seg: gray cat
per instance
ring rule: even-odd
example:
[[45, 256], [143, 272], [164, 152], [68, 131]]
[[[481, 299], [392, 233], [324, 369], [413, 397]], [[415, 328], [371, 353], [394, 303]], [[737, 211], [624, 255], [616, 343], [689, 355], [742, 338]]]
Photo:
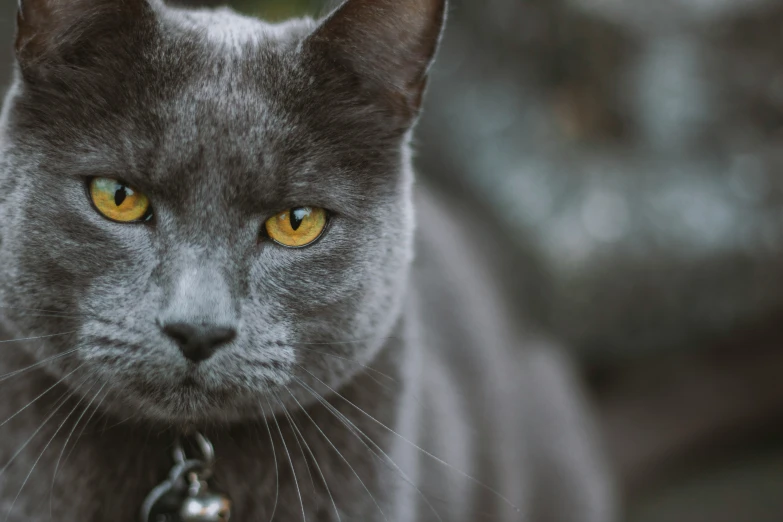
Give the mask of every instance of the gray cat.
[[211, 487], [233, 498], [233, 521], [556, 521], [607, 522], [614, 517], [610, 482], [566, 362], [550, 344], [531, 336], [520, 320], [518, 301], [494, 267], [504, 250], [492, 223], [414, 185], [409, 144], [445, 18], [445, 0], [349, 0], [320, 23], [306, 18], [274, 26], [227, 11], [190, 11], [164, 6], [159, 0], [22, 0], [16, 37], [17, 71], [0, 119], [0, 387], [0, 517], [9, 521], [137, 522], [144, 497], [167, 476], [177, 435], [197, 428], [213, 441], [217, 457]]

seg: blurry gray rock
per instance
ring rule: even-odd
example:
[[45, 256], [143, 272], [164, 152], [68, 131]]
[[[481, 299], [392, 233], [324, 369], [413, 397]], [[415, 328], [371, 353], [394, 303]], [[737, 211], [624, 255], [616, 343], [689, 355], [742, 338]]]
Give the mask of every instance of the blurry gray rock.
[[650, 350], [696, 348], [720, 336], [776, 318], [783, 310], [783, 89], [783, 7], [780, 2], [680, 0], [667, 2], [575, 0], [493, 0], [486, 2], [456, 2], [419, 138], [420, 158], [425, 171], [445, 184], [463, 184], [475, 190], [509, 226], [509, 239], [535, 251], [550, 275], [544, 286], [548, 323], [587, 357], [638, 355]]

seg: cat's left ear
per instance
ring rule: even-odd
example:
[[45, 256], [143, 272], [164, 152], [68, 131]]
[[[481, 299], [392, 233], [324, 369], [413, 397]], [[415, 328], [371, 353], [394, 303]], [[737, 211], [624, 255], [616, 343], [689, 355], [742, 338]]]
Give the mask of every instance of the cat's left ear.
[[95, 56], [115, 55], [133, 51], [127, 48], [132, 38], [138, 37], [138, 22], [151, 11], [149, 0], [18, 0], [19, 4], [15, 47], [18, 60], [25, 77], [39, 69], [62, 66], [74, 68], [81, 66]]
[[427, 82], [427, 76], [437, 50], [445, 23], [447, 0], [347, 0], [319, 26], [306, 43], [329, 56], [334, 64], [347, 68], [358, 76], [389, 103], [394, 111], [411, 123], [418, 114]]

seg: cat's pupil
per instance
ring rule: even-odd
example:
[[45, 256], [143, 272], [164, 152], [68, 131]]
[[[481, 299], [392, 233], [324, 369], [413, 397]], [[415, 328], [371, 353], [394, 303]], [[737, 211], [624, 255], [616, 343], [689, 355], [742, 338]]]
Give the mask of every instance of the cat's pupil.
[[293, 230], [296, 231], [299, 229], [304, 219], [311, 213], [311, 209], [307, 208], [299, 208], [291, 211], [290, 216], [290, 223]]
[[117, 207], [121, 206], [128, 196], [127, 189], [125, 186], [120, 185], [115, 192], [114, 201]]

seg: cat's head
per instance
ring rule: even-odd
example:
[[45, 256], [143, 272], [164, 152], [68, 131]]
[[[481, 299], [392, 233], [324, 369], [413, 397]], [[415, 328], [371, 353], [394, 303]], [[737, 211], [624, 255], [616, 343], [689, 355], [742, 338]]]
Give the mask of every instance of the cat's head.
[[157, 0], [22, 0], [16, 40], [18, 71], [0, 122], [0, 293], [0, 320], [17, 335], [43, 338], [14, 345], [14, 350], [28, 349], [52, 373], [85, 394], [105, 387], [110, 407], [165, 421], [234, 419], [255, 415], [289, 396], [285, 387], [302, 391], [297, 382], [340, 384], [357, 372], [391, 336], [399, 318], [413, 245], [412, 176], [407, 142], [421, 105], [426, 78], [442, 30], [446, 0], [349, 0], [323, 21], [299, 20], [274, 26], [227, 11], [188, 11], [167, 7]]

